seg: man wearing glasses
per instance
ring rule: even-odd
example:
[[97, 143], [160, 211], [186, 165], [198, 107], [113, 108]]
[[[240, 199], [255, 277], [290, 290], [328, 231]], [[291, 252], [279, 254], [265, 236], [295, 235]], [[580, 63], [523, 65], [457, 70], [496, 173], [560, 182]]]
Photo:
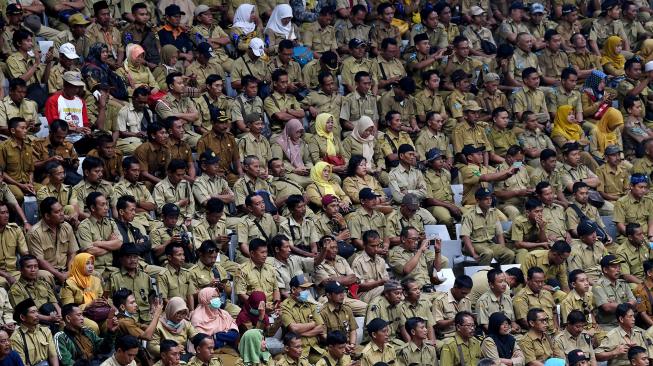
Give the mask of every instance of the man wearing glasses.
[[547, 333], [552, 334], [558, 329], [557, 319], [554, 315], [555, 302], [550, 291], [544, 290], [545, 280], [545, 274], [541, 267], [534, 266], [527, 270], [527, 285], [514, 297], [513, 302], [515, 312], [515, 316], [519, 325], [526, 329], [532, 327], [528, 317], [529, 309], [538, 308], [545, 312], [547, 316]]
[[462, 311], [457, 313], [454, 319], [456, 330], [455, 335], [446, 342], [442, 349], [441, 354], [440, 364], [445, 365], [457, 366], [470, 365], [476, 365], [481, 358], [481, 352], [480, 341], [474, 335], [476, 324], [473, 316], [470, 312]]
[[546, 334], [550, 318], [544, 310], [540, 308], [533, 308], [528, 311], [527, 318], [528, 324], [530, 328], [527, 334], [519, 340], [518, 344], [522, 350], [524, 357], [524, 364], [531, 366], [539, 366], [543, 365], [545, 361], [553, 355], [553, 346], [551, 342], [551, 338]]

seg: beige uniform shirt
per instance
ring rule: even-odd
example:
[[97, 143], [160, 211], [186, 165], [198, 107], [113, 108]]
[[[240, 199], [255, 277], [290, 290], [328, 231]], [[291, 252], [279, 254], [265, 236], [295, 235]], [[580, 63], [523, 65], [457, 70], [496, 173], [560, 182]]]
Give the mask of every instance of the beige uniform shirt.
[[[91, 216], [81, 222], [76, 233], [80, 249], [84, 250], [92, 246], [93, 242], [109, 240], [109, 237], [113, 234], [122, 241], [122, 236], [119, 231], [114, 220], [107, 218], [103, 218], [99, 221], [93, 216]], [[108, 267], [112, 266], [113, 254], [110, 252], [106, 254], [95, 258], [95, 271], [101, 272]]]
[[66, 271], [68, 270], [67, 265], [68, 254], [76, 253], [79, 249], [73, 228], [66, 222], [62, 223], [54, 230], [41, 219], [27, 234], [27, 245], [30, 253], [40, 259], [47, 261], [56, 269]]

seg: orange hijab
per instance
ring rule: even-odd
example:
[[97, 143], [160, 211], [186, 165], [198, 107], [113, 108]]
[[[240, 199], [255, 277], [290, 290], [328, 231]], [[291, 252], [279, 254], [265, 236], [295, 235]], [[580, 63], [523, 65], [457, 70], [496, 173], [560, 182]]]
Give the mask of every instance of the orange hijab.
[[69, 266], [69, 277], [83, 290], [84, 302], [86, 305], [96, 299], [97, 295], [91, 288], [93, 280], [91, 275], [86, 275], [86, 265], [89, 259], [94, 263], [94, 256], [87, 253], [79, 253], [74, 257]]

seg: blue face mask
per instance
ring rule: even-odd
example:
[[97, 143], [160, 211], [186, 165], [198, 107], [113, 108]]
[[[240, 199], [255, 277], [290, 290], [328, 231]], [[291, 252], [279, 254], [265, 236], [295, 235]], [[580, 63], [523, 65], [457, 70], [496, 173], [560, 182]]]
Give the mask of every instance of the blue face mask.
[[220, 309], [222, 304], [221, 299], [219, 298], [213, 298], [212, 300], [211, 298], [210, 304], [209, 304], [212, 309]]
[[180, 323], [176, 323], [170, 320], [166, 320], [166, 325], [170, 327], [170, 328], [177, 329], [181, 326], [181, 321]]
[[250, 309], [250, 313], [255, 316], [258, 316], [260, 313], [258, 309]]
[[653, 249], [653, 242], [649, 242], [649, 248]]
[[308, 300], [309, 296], [309, 292], [308, 290], [305, 290], [301, 291], [298, 297], [298, 301], [302, 302], [306, 302]]

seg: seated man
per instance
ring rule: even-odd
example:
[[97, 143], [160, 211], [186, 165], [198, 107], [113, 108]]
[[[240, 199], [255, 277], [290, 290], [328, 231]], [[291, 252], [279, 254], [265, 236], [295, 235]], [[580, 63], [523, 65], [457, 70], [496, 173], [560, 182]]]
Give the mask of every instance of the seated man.
[[157, 282], [162, 299], [167, 300], [173, 297], [180, 297], [185, 300], [190, 310], [194, 308], [194, 300], [193, 296], [197, 291], [191, 281], [192, 273], [186, 268], [182, 267], [186, 262], [184, 254], [184, 246], [180, 243], [173, 243], [165, 247], [165, 252], [167, 259], [166, 270], [159, 274]]
[[172, 159], [166, 168], [167, 174], [166, 178], [157, 183], [153, 191], [153, 197], [158, 209], [160, 213], [164, 205], [168, 203], [173, 203], [179, 207], [181, 215], [185, 219], [189, 219], [193, 217], [195, 213], [195, 203], [194, 196], [192, 192], [191, 185], [184, 177], [188, 168], [188, 164], [184, 160]]
[[348, 338], [347, 347], [353, 351], [356, 344], [357, 330], [358, 326], [354, 317], [351, 307], [344, 303], [347, 289], [346, 287], [341, 285], [336, 281], [331, 281], [324, 284], [324, 289], [327, 300], [327, 303], [323, 305], [320, 312], [326, 328], [326, 333], [336, 332], [340, 332]]
[[[224, 309], [234, 317], [240, 312], [240, 308], [232, 303], [230, 299], [232, 291], [231, 280], [234, 276], [226, 270], [222, 262], [218, 258], [219, 251], [215, 241], [209, 240], [204, 240], [197, 250], [199, 261], [189, 269], [190, 275], [190, 280], [189, 287], [197, 291], [207, 287], [214, 287], [218, 289], [220, 293], [224, 295], [226, 305]], [[225, 256], [221, 252], [220, 257]], [[236, 268], [237, 272], [240, 269]]]
[[[150, 211], [156, 211], [156, 205], [152, 196], [145, 183], [139, 181], [141, 172], [138, 160], [133, 156], [129, 156], [122, 160], [122, 164], [124, 175], [122, 179], [114, 185], [114, 196], [111, 201], [116, 204], [119, 197], [127, 195], [134, 197], [136, 201], [136, 212], [134, 218], [134, 222], [143, 227], [149, 232], [150, 230], [150, 221], [153, 221], [149, 215]], [[113, 208], [115, 213], [115, 205]]]
[[388, 342], [391, 341], [389, 329], [390, 322], [380, 318], [374, 318], [367, 324], [366, 329], [371, 342], [366, 345], [361, 352], [362, 352], [363, 356], [361, 360], [361, 365], [367, 365], [388, 364], [393, 362], [396, 358], [395, 348], [393, 344]]
[[555, 286], [568, 293], [569, 289], [567, 282], [567, 269], [566, 262], [571, 252], [571, 246], [566, 242], [561, 240], [553, 243], [550, 249], [537, 250], [530, 252], [521, 266], [524, 273], [527, 274], [529, 269], [535, 267], [541, 268], [545, 273], [545, 281], [548, 283], [543, 287], [550, 292]]
[[360, 281], [358, 289], [358, 295], [361, 300], [368, 303], [374, 298], [381, 296], [383, 292], [383, 286], [389, 279], [389, 275], [386, 266], [386, 262], [379, 253], [379, 249], [381, 242], [380, 236], [376, 230], [369, 230], [363, 233], [363, 239], [364, 251], [355, 257], [351, 265], [352, 269]]
[[273, 264], [276, 271], [276, 278], [282, 299], [289, 297], [290, 291], [289, 284], [291, 279], [296, 275], [303, 273], [313, 273], [315, 266], [320, 264], [324, 258], [327, 249], [324, 246], [317, 257], [303, 257], [292, 254], [290, 241], [288, 237], [282, 234], [278, 234], [273, 237], [270, 244], [270, 249], [272, 249], [274, 256]]
[[14, 332], [10, 339], [12, 348], [19, 354], [21, 359], [24, 364], [35, 365], [39, 364], [44, 365], [59, 366], [57, 351], [51, 331], [46, 327], [39, 325], [38, 307], [31, 298], [27, 298], [15, 305], [13, 318], [19, 326], [18, 331]]
[[47, 197], [56, 198], [63, 207], [64, 217], [64, 221], [68, 222], [72, 226], [77, 227], [79, 223], [79, 207], [77, 199], [73, 192], [73, 187], [66, 184], [64, 179], [65, 173], [64, 168], [61, 163], [54, 161], [46, 164], [44, 170], [47, 175], [45, 179], [47, 183], [39, 188], [36, 195], [37, 201], [40, 205]]
[[521, 215], [513, 220], [511, 228], [511, 239], [514, 245], [517, 250], [516, 255], [516, 263], [523, 263], [530, 252], [539, 249], [549, 249], [549, 241], [546, 235], [546, 229], [547, 223], [543, 217], [543, 211], [542, 202], [534, 197], [526, 201], [525, 206], [525, 215]]
[[224, 204], [219, 198], [212, 198], [206, 202], [204, 218], [192, 227], [194, 246], [196, 250], [207, 240], [213, 241], [216, 245], [219, 253], [218, 262], [231, 274], [235, 276], [238, 270], [238, 264], [230, 260], [228, 255], [229, 249], [228, 245], [233, 234], [229, 235], [231, 231], [227, 229], [227, 225], [224, 212]]
[[608, 365], [617, 365], [626, 361], [629, 348], [637, 346], [650, 350], [651, 341], [642, 329], [635, 326], [636, 311], [634, 305], [630, 303], [621, 303], [616, 305], [615, 316], [618, 322], [618, 326], [608, 332], [606, 336], [596, 350], [596, 357], [597, 361], [608, 361]]
[[[401, 310], [405, 319], [408, 318], [418, 317], [426, 322], [427, 330], [426, 338], [430, 344], [435, 344], [436, 340], [436, 336], [434, 330], [435, 322], [433, 313], [431, 297], [427, 294], [423, 296], [421, 290], [414, 279], [410, 278], [405, 278], [401, 283], [404, 293], [404, 300], [401, 304]], [[412, 339], [410, 331], [405, 324], [400, 326], [401, 336], [405, 342], [409, 342]]]
[[600, 260], [602, 275], [596, 285], [592, 287], [592, 292], [594, 299], [594, 304], [597, 310], [596, 317], [596, 321], [601, 328], [605, 331], [612, 330], [618, 326], [618, 320], [616, 316], [616, 311], [619, 304], [628, 303], [634, 306], [636, 305], [636, 300], [629, 285], [624, 280], [620, 279], [620, 261], [615, 255], [606, 255]]
[[403, 291], [401, 284], [395, 280], [389, 280], [384, 284], [382, 296], [372, 298], [368, 306], [365, 318], [365, 323], [369, 327], [370, 323], [378, 319], [385, 321], [388, 325], [387, 338], [393, 343], [400, 346], [405, 343], [401, 340], [400, 327], [404, 320], [401, 306]]
[[405, 345], [397, 350], [397, 359], [405, 365], [420, 364], [428, 364], [432, 362], [436, 359], [436, 349], [434, 345], [429, 342], [428, 335], [432, 330], [432, 328], [427, 328], [427, 322], [425, 319], [418, 317], [411, 317], [406, 320], [405, 325], [405, 330], [411, 339]]
[[122, 165], [123, 155], [120, 151], [116, 151], [116, 144], [110, 135], [106, 134], [101, 134], [96, 140], [97, 144], [96, 148], [88, 152], [87, 157], [92, 157], [100, 159], [103, 163], [103, 179], [108, 182], [113, 183], [117, 183], [124, 174]]
[[12, 285], [9, 291], [9, 300], [14, 309], [14, 318], [19, 313], [18, 304], [29, 298], [38, 309], [37, 319], [45, 325], [52, 325], [61, 322], [60, 309], [56, 295], [54, 291], [54, 287], [43, 278], [39, 276], [38, 263], [37, 259], [31, 255], [26, 255], [21, 257], [19, 261], [20, 275], [19, 279]]
[[271, 310], [278, 309], [281, 298], [273, 266], [267, 262], [268, 253], [267, 242], [259, 238], [255, 238], [249, 242], [248, 251], [251, 257], [240, 266], [240, 273], [235, 279], [236, 293], [241, 303], [245, 303], [252, 291], [263, 291], [266, 296], [266, 309]]
[[220, 159], [211, 149], [206, 149], [199, 157], [199, 162], [202, 173], [193, 183], [193, 194], [195, 199], [196, 207], [199, 212], [204, 212], [209, 200], [213, 199], [217, 199], [226, 204], [234, 203], [235, 195], [229, 187], [227, 182], [218, 172], [219, 168], [218, 163]]
[[567, 270], [572, 271], [578, 269], [582, 270], [587, 274], [590, 285], [594, 285], [601, 276], [601, 268], [599, 264], [601, 260], [608, 252], [602, 242], [598, 240], [596, 235], [597, 225], [591, 222], [583, 221], [577, 226], [577, 232], [580, 239], [574, 239], [571, 245], [572, 249], [569, 257], [567, 260]]
[[271, 193], [271, 188], [268, 182], [260, 176], [261, 174], [259, 157], [250, 155], [245, 157], [242, 164], [244, 175], [234, 183], [233, 188], [235, 195], [235, 203], [237, 207], [241, 212], [246, 213], [245, 200], [247, 196], [260, 191], [268, 192], [270, 201], [274, 202], [275, 198]]
[[[336, 330], [337, 331], [331, 331], [327, 333], [326, 340], [327, 351], [323, 357], [314, 366], [345, 365], [351, 365], [351, 357], [346, 352], [348, 348], [353, 349], [356, 344], [348, 340], [344, 332]], [[301, 364], [297, 366], [305, 366]]]
[[180, 210], [178, 206], [173, 203], [165, 203], [161, 210], [162, 225], [151, 232], [152, 255], [155, 261], [160, 265], [164, 265], [167, 260], [165, 254], [165, 250], [168, 245], [175, 243], [179, 243], [183, 244], [184, 252], [189, 262], [194, 262], [196, 257], [193, 251], [194, 245], [188, 228], [184, 222], [180, 222]]
[[476, 327], [476, 323], [472, 314], [468, 311], [459, 311], [452, 320], [452, 324], [455, 324], [455, 334], [445, 342], [441, 352], [440, 362], [444, 365], [460, 366], [471, 365], [475, 365], [481, 358], [481, 343], [474, 335], [474, 330]]
[[545, 326], [547, 334], [553, 334], [558, 327], [557, 318], [555, 315], [555, 301], [550, 291], [544, 290], [545, 280], [545, 273], [540, 267], [531, 267], [527, 273], [527, 280], [526, 285], [513, 299], [516, 320], [522, 328], [527, 329], [533, 325], [531, 323], [534, 318], [528, 317], [529, 309], [536, 308], [540, 309], [545, 312], [546, 316]]
[[239, 243], [239, 250], [236, 257], [236, 262], [243, 263], [249, 255], [248, 245], [253, 239], [258, 238], [268, 241], [278, 232], [277, 223], [271, 214], [266, 212], [265, 202], [263, 197], [255, 192], [246, 197], [244, 202], [249, 214], [241, 218], [237, 226], [236, 230]]
[[521, 338], [518, 343], [524, 354], [524, 360], [527, 365], [538, 366], [542, 366], [546, 360], [553, 356], [553, 345], [550, 337], [547, 336], [547, 325], [550, 320], [548, 314], [542, 308], [533, 307], [528, 312], [527, 317], [529, 329], [528, 333]]
[[7, 289], [16, 281], [19, 275], [17, 268], [17, 258], [28, 254], [28, 248], [23, 231], [16, 223], [9, 222], [9, 212], [6, 203], [0, 202], [0, 239], [4, 247], [2, 252], [0, 252], [0, 288]]
[[407, 277], [411, 277], [417, 280], [419, 287], [424, 290], [432, 291], [432, 284], [440, 283], [436, 273], [440, 271], [442, 267], [441, 242], [435, 241], [433, 252], [428, 247], [430, 242], [425, 239], [420, 240], [417, 230], [409, 225], [401, 230], [401, 245], [393, 247], [388, 254], [388, 263], [399, 280]]
[[33, 174], [35, 161], [34, 157], [32, 144], [27, 137], [27, 124], [24, 118], [18, 117], [14, 117], [9, 120], [8, 124], [11, 138], [0, 146], [0, 168], [9, 187], [19, 204], [23, 203], [25, 195], [35, 195], [34, 180]]
[[601, 229], [606, 230], [605, 226], [597, 208], [592, 205], [589, 201], [589, 196], [590, 188], [584, 181], [574, 182], [572, 190], [573, 196], [569, 206], [565, 211], [567, 224], [567, 230], [570, 232], [571, 236], [577, 238], [578, 236], [576, 229], [580, 222], [588, 219], [594, 221]]
[[454, 319], [461, 312], [471, 311], [471, 303], [467, 296], [471, 291], [473, 283], [469, 276], [464, 275], [457, 277], [452, 288], [446, 293], [437, 292], [433, 301], [433, 312], [437, 332], [446, 339], [453, 338], [457, 329]]
[[408, 144], [402, 144], [398, 149], [399, 165], [392, 169], [389, 175], [391, 192], [393, 199], [396, 203], [400, 203], [406, 193], [413, 193], [421, 200], [425, 198], [427, 191], [426, 185], [423, 174], [417, 167], [416, 153], [414, 147]]
[[[90, 362], [97, 361], [98, 355], [109, 353], [112, 348], [116, 331], [118, 328], [118, 323], [113, 321], [113, 317], [107, 318], [107, 329], [109, 333], [103, 339], [90, 329], [83, 326], [84, 322], [84, 317], [80, 308], [74, 304], [67, 304], [62, 307], [62, 316], [65, 325], [64, 330], [59, 332], [54, 335], [55, 344], [57, 348], [57, 352], [61, 366], [72, 366], [81, 360]], [[87, 347], [78, 347], [79, 344], [87, 345]]]
[[137, 311], [135, 315], [140, 323], [147, 323], [153, 319], [150, 313], [150, 296], [154, 289], [156, 282], [141, 269], [139, 265], [139, 250], [134, 244], [126, 244], [121, 247], [118, 255], [118, 259], [120, 267], [118, 271], [111, 274], [108, 280], [106, 287], [111, 294], [122, 288], [126, 288], [132, 291], [136, 300], [138, 307]]
[[89, 217], [89, 209], [85, 205], [86, 197], [92, 192], [101, 192], [108, 201], [111, 198], [113, 193], [113, 189], [111, 183], [103, 179], [103, 174], [104, 164], [102, 160], [98, 158], [87, 156], [82, 163], [83, 180], [73, 187], [73, 195], [76, 199], [79, 210], [79, 217], [82, 219]]
[[512, 298], [510, 295], [506, 274], [498, 268], [494, 268], [487, 271], [487, 278], [489, 290], [483, 294], [474, 303], [476, 304], [475, 308], [478, 314], [478, 323], [487, 330], [488, 328], [490, 316], [496, 312], [502, 312], [511, 322], [511, 326], [513, 333], [518, 333], [520, 328], [516, 321], [513, 306]]
[[[584, 313], [589, 315], [594, 313], [594, 307], [593, 300], [587, 275], [581, 270], [577, 269], [570, 272], [569, 275], [569, 284], [572, 289], [561, 302], [560, 307], [560, 314], [561, 324], [566, 325], [569, 314], [575, 309], [581, 310]], [[586, 329], [591, 330], [594, 335], [593, 329], [599, 330], [594, 321], [594, 316], [588, 321]]]
[[430, 212], [420, 207], [420, 199], [414, 194], [408, 193], [403, 198], [399, 209], [395, 209], [387, 216], [388, 220], [388, 226], [386, 230], [388, 232], [391, 245], [397, 245], [400, 240], [400, 232], [403, 227], [411, 226], [415, 228], [421, 237], [423, 237], [425, 232], [424, 227], [427, 225], [435, 225], [437, 222]]
[[568, 354], [574, 350], [580, 350], [588, 357], [590, 361], [596, 361], [595, 355], [595, 351], [592, 340], [592, 335], [586, 330], [587, 322], [587, 318], [583, 311], [579, 310], [572, 310], [565, 319], [566, 324], [565, 329], [558, 333], [553, 339], [553, 353], [554, 357], [563, 358]]

